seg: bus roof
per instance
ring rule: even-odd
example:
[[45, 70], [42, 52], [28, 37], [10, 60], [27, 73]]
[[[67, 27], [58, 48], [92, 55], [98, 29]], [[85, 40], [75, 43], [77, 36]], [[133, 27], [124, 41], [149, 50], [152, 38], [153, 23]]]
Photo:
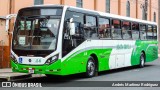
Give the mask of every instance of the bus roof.
[[110, 17], [113, 18], [126, 20], [136, 22], [142, 23], [151, 24], [157, 25], [157, 23], [149, 21], [139, 19], [128, 17], [118, 15], [109, 13], [106, 13], [98, 11], [91, 10], [87, 9], [81, 8], [70, 6], [67, 7], [79, 10], [83, 10], [97, 13], [101, 16], [104, 17], [102, 16], [106, 17]]
[[27, 8], [42, 7], [64, 7], [69, 8], [76, 11], [81, 11], [88, 12], [89, 10], [89, 13], [93, 13], [98, 14], [103, 17], [107, 17], [119, 19], [130, 21], [142, 23], [151, 24], [157, 25], [157, 23], [149, 21], [139, 19], [128, 17], [118, 15], [109, 13], [106, 13], [98, 11], [91, 10], [82, 8], [74, 7], [74, 6], [60, 5], [50, 4], [47, 4], [43, 5], [36, 5], [29, 7], [25, 7]]

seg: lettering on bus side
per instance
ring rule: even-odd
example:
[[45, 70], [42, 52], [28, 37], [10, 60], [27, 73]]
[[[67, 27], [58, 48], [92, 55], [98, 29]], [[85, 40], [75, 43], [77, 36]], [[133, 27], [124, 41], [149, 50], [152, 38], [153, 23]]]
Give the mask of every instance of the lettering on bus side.
[[116, 47], [117, 50], [124, 49], [131, 49], [133, 47], [130, 45], [126, 44], [122, 45], [124, 44], [118, 44]]

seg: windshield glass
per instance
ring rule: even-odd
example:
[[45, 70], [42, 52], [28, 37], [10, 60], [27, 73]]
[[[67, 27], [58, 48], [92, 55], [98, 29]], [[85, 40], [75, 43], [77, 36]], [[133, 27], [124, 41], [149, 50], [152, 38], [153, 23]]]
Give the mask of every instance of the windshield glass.
[[[20, 14], [17, 18], [17, 21], [15, 26], [15, 30], [13, 40], [13, 49], [20, 50], [55, 50], [56, 48], [57, 38], [58, 34], [58, 30], [60, 22], [60, 14], [61, 10], [56, 9], [50, 10], [52, 9], [44, 9], [40, 10], [31, 10], [20, 12]], [[51, 11], [50, 13], [48, 12]]]

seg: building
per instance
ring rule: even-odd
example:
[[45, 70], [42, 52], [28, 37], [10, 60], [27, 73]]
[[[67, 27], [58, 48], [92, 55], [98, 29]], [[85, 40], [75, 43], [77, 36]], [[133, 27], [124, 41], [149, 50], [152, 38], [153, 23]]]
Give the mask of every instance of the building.
[[[60, 4], [64, 5], [77, 6], [77, 7], [89, 9], [94, 10], [120, 15], [134, 18], [146, 20], [156, 22], [160, 24], [159, 19], [160, 18], [158, 12], [159, 14], [158, 10], [160, 5], [157, 5], [160, 3], [159, 0], [0, 0], [0, 31], [1, 29], [0, 36], [0, 41], [3, 41], [3, 45], [0, 44], [1, 49], [3, 47], [4, 49], [0, 51], [0, 52], [4, 51], [2, 52], [4, 53], [0, 53], [0, 62], [2, 62], [0, 66], [6, 67], [10, 67], [9, 61], [10, 55], [10, 51], [11, 33], [13, 29], [14, 18], [10, 20], [9, 25], [9, 32], [7, 32], [6, 28], [6, 24], [7, 20], [9, 20], [6, 16], [11, 14], [15, 14], [19, 11], [18, 10], [24, 7], [42, 4]], [[3, 57], [3, 63], [2, 60], [2, 55]]]

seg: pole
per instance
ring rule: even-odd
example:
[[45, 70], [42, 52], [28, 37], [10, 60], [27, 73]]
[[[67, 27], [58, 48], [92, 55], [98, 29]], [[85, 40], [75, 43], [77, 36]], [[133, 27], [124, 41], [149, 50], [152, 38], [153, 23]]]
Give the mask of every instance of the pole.
[[[158, 0], [158, 41], [160, 41], [160, 36], [159, 38], [160, 34], [160, 30], [159, 32], [160, 28], [160, 0]], [[158, 46], [160, 47], [160, 43]], [[160, 50], [159, 48], [159, 52], [160, 54]]]

